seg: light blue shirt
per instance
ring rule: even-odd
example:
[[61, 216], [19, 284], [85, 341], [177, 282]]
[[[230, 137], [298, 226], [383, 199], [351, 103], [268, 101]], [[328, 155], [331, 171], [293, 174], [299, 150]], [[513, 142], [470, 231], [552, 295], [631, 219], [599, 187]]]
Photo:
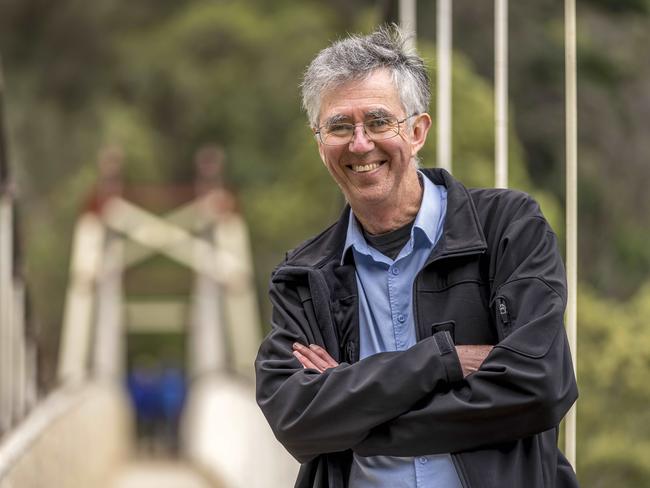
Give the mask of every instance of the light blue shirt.
[[[410, 238], [394, 261], [367, 244], [357, 220], [351, 211], [343, 257], [351, 246], [354, 255], [359, 296], [360, 359], [382, 352], [406, 350], [417, 342], [412, 303], [413, 283], [442, 233], [447, 200], [446, 188], [432, 183], [427, 177], [420, 175], [420, 179], [423, 184], [423, 200], [412, 229]], [[363, 457], [354, 454], [348, 488], [462, 488], [461, 484], [449, 454], [408, 457], [378, 456]]]

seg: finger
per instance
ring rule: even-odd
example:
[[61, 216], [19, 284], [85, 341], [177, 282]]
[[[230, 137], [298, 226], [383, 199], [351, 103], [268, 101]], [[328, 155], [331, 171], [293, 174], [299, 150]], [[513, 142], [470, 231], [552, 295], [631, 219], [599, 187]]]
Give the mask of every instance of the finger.
[[314, 344], [309, 344], [309, 348], [313, 351], [326, 363], [327, 367], [332, 368], [338, 366], [338, 364], [325, 349], [319, 346]]
[[319, 370], [323, 370], [329, 367], [328, 363], [324, 360], [314, 351], [308, 347], [301, 344], [294, 344], [294, 349], [301, 353], [304, 357], [308, 358], [311, 362], [317, 366]]
[[293, 351], [293, 355], [297, 358], [305, 369], [315, 369], [322, 373], [323, 371], [314, 364], [310, 359], [306, 357], [298, 351]]

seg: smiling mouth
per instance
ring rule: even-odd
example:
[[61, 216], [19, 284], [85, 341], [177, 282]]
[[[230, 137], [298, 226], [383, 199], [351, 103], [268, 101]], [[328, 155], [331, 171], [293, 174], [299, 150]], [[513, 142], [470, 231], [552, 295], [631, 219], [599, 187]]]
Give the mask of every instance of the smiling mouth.
[[348, 165], [348, 168], [357, 173], [363, 173], [368, 172], [374, 170], [378, 168], [385, 163], [386, 163], [385, 159], [384, 161], [380, 161], [378, 162], [361, 165]]

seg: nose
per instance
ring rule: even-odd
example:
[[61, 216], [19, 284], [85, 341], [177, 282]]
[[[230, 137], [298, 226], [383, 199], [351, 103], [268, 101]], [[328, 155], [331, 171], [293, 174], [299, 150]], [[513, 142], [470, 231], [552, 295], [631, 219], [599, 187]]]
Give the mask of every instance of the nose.
[[359, 124], [355, 126], [353, 138], [349, 144], [349, 148], [350, 152], [357, 153], [366, 153], [370, 151], [374, 146], [374, 142], [366, 136], [365, 130], [363, 124]]

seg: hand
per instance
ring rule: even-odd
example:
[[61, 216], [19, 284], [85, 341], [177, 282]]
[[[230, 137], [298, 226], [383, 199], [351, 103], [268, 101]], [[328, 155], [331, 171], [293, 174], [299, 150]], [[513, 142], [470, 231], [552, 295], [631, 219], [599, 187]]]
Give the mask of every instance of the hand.
[[329, 354], [326, 350], [319, 346], [314, 344], [310, 344], [309, 347], [298, 343], [293, 343], [293, 354], [305, 368], [315, 369], [322, 373], [327, 369], [336, 367], [338, 364]]
[[468, 375], [477, 371], [493, 348], [491, 345], [457, 345], [456, 349], [461, 365], [464, 377], [467, 377]]

